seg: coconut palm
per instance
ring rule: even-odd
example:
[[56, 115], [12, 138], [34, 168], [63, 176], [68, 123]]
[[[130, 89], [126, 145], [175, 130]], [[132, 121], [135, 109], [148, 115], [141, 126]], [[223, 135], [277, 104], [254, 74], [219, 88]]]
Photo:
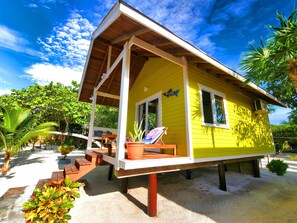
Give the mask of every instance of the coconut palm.
[[30, 109], [20, 109], [16, 110], [10, 109], [4, 107], [0, 107], [0, 111], [2, 112], [2, 119], [0, 122], [0, 149], [4, 149], [5, 153], [5, 161], [4, 165], [1, 170], [4, 174], [9, 170], [11, 158], [18, 153], [22, 146], [26, 143], [32, 138], [38, 136], [43, 136], [49, 133], [51, 128], [57, 124], [50, 122], [45, 123], [35, 126], [36, 120], [36, 116], [30, 113]]
[[241, 61], [240, 66], [247, 74], [247, 78], [257, 83], [280, 84], [284, 87], [292, 86], [291, 81], [295, 89], [297, 92], [297, 17], [297, 10], [294, 10], [287, 19], [284, 15], [277, 11], [277, 18], [280, 24], [280, 27], [268, 26], [273, 32], [268, 40], [267, 39], [266, 46], [261, 38], [261, 46], [256, 46], [252, 44], [249, 45], [249, 52], [244, 53], [244, 57]]

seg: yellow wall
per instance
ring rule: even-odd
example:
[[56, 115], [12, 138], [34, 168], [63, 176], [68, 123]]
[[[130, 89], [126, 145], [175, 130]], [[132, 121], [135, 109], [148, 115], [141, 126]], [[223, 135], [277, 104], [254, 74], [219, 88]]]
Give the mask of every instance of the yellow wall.
[[[177, 154], [187, 156], [186, 135], [185, 113], [184, 102], [183, 72], [181, 67], [163, 59], [157, 58], [150, 58], [145, 64], [142, 70], [131, 89], [129, 93], [128, 112], [127, 135], [129, 131], [132, 131], [135, 118], [136, 103], [153, 95], [161, 91], [162, 91], [162, 94], [166, 92], [170, 89], [175, 90], [179, 89], [178, 97], [174, 96], [169, 97], [161, 96], [162, 110], [162, 126], [168, 127], [168, 134], [163, 137], [164, 142], [167, 144], [177, 144]], [[148, 87], [148, 91], [144, 93], [144, 87]]]
[[[236, 156], [248, 154], [260, 154], [273, 152], [274, 148], [271, 136], [271, 132], [268, 119], [268, 115], [255, 115], [253, 111], [253, 99], [242, 92], [239, 92], [239, 89], [228, 83], [222, 79], [217, 78], [205, 72], [193, 65], [189, 65], [189, 76], [190, 98], [192, 133], [192, 140], [194, 156], [196, 158], [205, 158], [225, 156]], [[202, 125], [202, 119], [200, 101], [200, 95], [198, 83], [225, 94], [227, 105], [229, 125], [230, 128], [227, 129], [215, 127], [207, 127]]]

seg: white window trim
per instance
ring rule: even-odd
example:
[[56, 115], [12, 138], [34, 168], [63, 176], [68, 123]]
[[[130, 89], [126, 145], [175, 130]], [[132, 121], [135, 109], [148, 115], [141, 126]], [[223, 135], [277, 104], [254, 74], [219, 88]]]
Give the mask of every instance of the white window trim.
[[[139, 117], [138, 116], [138, 106], [141, 104], [146, 103], [146, 118], [148, 115], [148, 104], [147, 102], [157, 99], [158, 99], [159, 103], [158, 110], [158, 118], [157, 116], [158, 121], [157, 125], [158, 127], [162, 127], [162, 91], [159, 92], [144, 99], [136, 103], [135, 112], [135, 121], [137, 121]], [[148, 125], [147, 120], [146, 119], [145, 127], [146, 125], [146, 135], [148, 131], [147, 127]]]
[[[227, 107], [226, 98], [225, 94], [213, 89], [200, 84], [198, 84], [199, 89], [200, 93], [200, 104], [201, 108], [202, 124], [204, 126], [216, 127], [221, 128], [225, 128], [229, 129], [230, 128], [229, 126], [228, 111]], [[214, 124], [206, 123], [205, 124], [204, 118], [203, 107], [202, 90], [209, 92], [211, 94], [212, 106], [213, 119], [215, 123]], [[225, 112], [226, 124], [221, 124], [216, 122], [216, 120], [215, 101], [214, 95], [217, 95], [223, 98], [223, 103]]]

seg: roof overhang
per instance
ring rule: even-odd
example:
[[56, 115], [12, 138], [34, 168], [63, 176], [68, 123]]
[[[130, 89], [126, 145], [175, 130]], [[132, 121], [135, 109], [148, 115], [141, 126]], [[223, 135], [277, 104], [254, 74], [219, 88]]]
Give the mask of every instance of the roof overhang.
[[[211, 75], [215, 75], [216, 77], [228, 82], [236, 87], [241, 92], [249, 95], [255, 98], [260, 98], [271, 104], [285, 107], [286, 105], [276, 98], [258, 86], [252, 83], [246, 83], [246, 79], [238, 73], [234, 71], [187, 42], [177, 36], [161, 25], [155, 22], [130, 6], [123, 2], [117, 2], [98, 27], [93, 33], [87, 59], [82, 78], [79, 93], [79, 100], [91, 103], [94, 87], [96, 87], [108, 69], [110, 65], [116, 61], [123, 49], [125, 43], [133, 37], [135, 37], [177, 58], [185, 57], [188, 63], [193, 63]], [[119, 63], [113, 70], [109, 77], [101, 86], [97, 94], [97, 104], [99, 104], [116, 107], [119, 106], [119, 102], [121, 70], [121, 63]], [[151, 57], [157, 57], [157, 55], [142, 48], [137, 46], [132, 46], [130, 77], [130, 87], [132, 86], [147, 59]]]

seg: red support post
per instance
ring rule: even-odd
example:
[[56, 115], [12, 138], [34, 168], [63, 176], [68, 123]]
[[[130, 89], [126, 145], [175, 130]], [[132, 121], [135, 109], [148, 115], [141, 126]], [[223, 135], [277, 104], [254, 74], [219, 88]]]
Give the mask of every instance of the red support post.
[[151, 174], [149, 175], [148, 190], [148, 213], [149, 217], [156, 217], [157, 213], [157, 174]]

